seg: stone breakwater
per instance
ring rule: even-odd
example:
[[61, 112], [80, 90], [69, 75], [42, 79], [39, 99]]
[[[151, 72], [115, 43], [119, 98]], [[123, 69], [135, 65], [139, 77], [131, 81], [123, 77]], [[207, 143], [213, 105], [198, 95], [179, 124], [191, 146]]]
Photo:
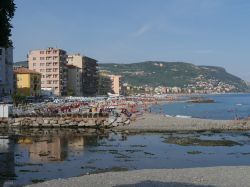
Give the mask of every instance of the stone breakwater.
[[113, 118], [105, 117], [95, 117], [91, 118], [73, 117], [66, 116], [62, 117], [30, 117], [8, 118], [0, 118], [0, 128], [16, 127], [19, 128], [33, 128], [31, 127], [40, 128], [48, 128], [61, 127], [65, 128], [70, 127], [68, 128], [75, 127], [98, 128], [107, 128], [115, 126], [128, 124], [130, 122], [128, 118], [122, 117]]

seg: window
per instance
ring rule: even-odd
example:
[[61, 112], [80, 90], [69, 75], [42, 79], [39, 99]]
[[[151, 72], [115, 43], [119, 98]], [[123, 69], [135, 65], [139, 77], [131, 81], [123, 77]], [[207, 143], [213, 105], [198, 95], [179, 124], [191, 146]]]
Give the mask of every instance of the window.
[[40, 72], [45, 72], [44, 69], [40, 69]]
[[44, 54], [44, 51], [40, 51], [40, 54]]
[[33, 57], [33, 60], [36, 60], [36, 57]]
[[40, 60], [44, 60], [44, 57], [40, 57]]
[[58, 76], [58, 74], [53, 74], [53, 78], [57, 78]]
[[51, 80], [47, 80], [47, 84], [51, 84], [52, 81]]
[[44, 66], [45, 64], [44, 63], [40, 63], [40, 66]]
[[53, 64], [51, 62], [47, 62], [46, 65], [47, 66], [51, 66]]
[[0, 55], [2, 55], [2, 49], [0, 49]]
[[57, 72], [58, 70], [58, 68], [53, 68], [53, 72]]
[[36, 63], [33, 63], [33, 66], [36, 66]]

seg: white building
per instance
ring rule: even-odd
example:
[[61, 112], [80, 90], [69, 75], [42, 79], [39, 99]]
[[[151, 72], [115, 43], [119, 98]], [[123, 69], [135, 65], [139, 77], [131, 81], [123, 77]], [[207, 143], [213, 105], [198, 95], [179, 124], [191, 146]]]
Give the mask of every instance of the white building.
[[8, 96], [12, 94], [13, 92], [13, 48], [4, 48], [0, 47], [0, 97], [4, 96]]

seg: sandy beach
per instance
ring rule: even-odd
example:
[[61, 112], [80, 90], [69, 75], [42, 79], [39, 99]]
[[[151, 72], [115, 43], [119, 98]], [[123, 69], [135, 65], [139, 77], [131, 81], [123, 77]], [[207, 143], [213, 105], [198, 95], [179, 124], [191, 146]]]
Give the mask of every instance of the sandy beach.
[[66, 179], [60, 179], [48, 181], [44, 183], [29, 185], [35, 187], [50, 186], [57, 187], [78, 187], [82, 186], [87, 187], [95, 187], [99, 186], [106, 187], [164, 187], [220, 187], [236, 187], [240, 186], [245, 187], [250, 186], [250, 178], [248, 177], [250, 172], [250, 167], [240, 166], [233, 167], [227, 166], [229, 167], [217, 167], [197, 168], [175, 169], [160, 169], [140, 170], [121, 172], [112, 172], [97, 174], [88, 175]]
[[156, 132], [169, 131], [171, 132], [176, 131], [210, 131], [212, 130], [217, 131], [240, 130], [250, 130], [250, 121], [248, 120], [216, 120], [204, 119], [188, 118], [168, 117], [159, 114], [145, 113], [143, 116], [138, 118], [134, 121], [132, 121], [130, 125], [126, 126], [121, 126], [114, 128], [119, 130], [142, 131], [148, 131], [148, 132], [152, 131]]

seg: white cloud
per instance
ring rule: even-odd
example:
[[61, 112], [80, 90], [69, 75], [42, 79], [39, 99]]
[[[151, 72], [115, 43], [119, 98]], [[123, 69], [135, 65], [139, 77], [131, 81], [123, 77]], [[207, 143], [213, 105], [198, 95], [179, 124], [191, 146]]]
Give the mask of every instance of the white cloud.
[[138, 30], [133, 33], [133, 36], [138, 37], [146, 33], [147, 32], [151, 29], [151, 26], [149, 24], [145, 24], [147, 25], [144, 25], [138, 29]]

